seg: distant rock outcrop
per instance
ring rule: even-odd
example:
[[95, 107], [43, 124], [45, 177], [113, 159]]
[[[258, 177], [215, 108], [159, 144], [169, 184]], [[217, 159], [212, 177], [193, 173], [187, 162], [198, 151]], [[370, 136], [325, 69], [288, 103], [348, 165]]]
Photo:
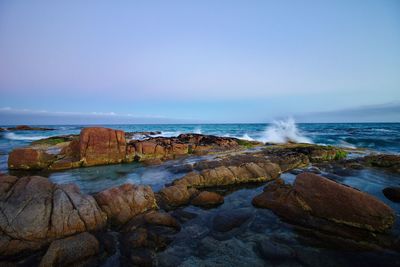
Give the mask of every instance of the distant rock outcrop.
[[[59, 170], [80, 167], [121, 163], [123, 162], [161, 160], [172, 159], [183, 155], [205, 153], [211, 151], [221, 151], [240, 147], [238, 139], [195, 134], [183, 134], [177, 137], [165, 138], [167, 137], [156, 137], [143, 140], [132, 140], [127, 143], [125, 131], [99, 127], [90, 127], [82, 129], [80, 136], [65, 136], [53, 137], [33, 142], [30, 147], [16, 149], [11, 152], [8, 163], [10, 169], [22, 169], [26, 170], [35, 169], [40, 169]], [[54, 148], [60, 151], [57, 153], [48, 153], [48, 150], [54, 150]]]

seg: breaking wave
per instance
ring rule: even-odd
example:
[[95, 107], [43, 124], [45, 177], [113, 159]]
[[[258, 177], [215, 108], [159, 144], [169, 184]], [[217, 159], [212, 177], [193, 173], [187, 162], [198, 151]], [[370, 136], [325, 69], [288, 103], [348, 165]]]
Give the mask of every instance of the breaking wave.
[[289, 142], [300, 143], [313, 143], [311, 139], [303, 135], [296, 125], [295, 121], [291, 118], [285, 120], [275, 121], [269, 126], [267, 128], [262, 136], [260, 141], [264, 142], [273, 143], [285, 143]]
[[5, 133], [4, 136], [7, 139], [11, 140], [28, 141], [40, 140], [41, 139], [47, 138], [47, 136], [26, 136], [20, 135], [13, 133]]

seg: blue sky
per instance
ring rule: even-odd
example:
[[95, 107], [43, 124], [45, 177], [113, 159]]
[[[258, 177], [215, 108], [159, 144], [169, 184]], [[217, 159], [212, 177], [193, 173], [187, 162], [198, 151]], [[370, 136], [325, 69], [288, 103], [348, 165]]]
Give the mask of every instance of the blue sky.
[[[29, 123], [55, 123], [67, 117], [71, 122], [104, 118], [105, 122], [118, 115], [120, 122], [239, 122], [266, 122], [279, 117], [293, 116], [305, 121], [347, 121], [350, 115], [352, 121], [400, 121], [398, 110], [385, 107], [400, 104], [400, 1], [288, 1], [7, 1], [0, 1], [0, 123], [24, 122]], [[368, 117], [369, 106], [374, 112], [374, 116]], [[377, 116], [376, 107], [383, 107], [380, 112]], [[364, 112], [351, 112], [355, 109]]]

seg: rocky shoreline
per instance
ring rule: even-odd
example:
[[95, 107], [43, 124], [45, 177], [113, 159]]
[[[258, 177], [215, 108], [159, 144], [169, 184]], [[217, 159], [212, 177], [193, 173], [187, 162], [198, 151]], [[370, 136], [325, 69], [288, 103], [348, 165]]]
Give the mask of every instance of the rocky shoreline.
[[[92, 194], [84, 194], [73, 184], [58, 185], [43, 177], [30, 175], [21, 177], [4, 174], [0, 176], [0, 263], [5, 266], [99, 266], [112, 257], [117, 257], [123, 266], [150, 266], [157, 265], [155, 254], [167, 249], [187, 221], [191, 220], [197, 215], [181, 210], [181, 207], [194, 206], [206, 209], [212, 209], [224, 203], [224, 198], [215, 188], [238, 187], [251, 184], [266, 184], [264, 191], [253, 198], [252, 203], [256, 208], [270, 210], [286, 221], [325, 240], [350, 244], [358, 249], [382, 249], [400, 252], [399, 238], [390, 233], [396, 218], [395, 211], [377, 198], [319, 175], [321, 169], [340, 168], [346, 169], [379, 168], [395, 173], [399, 171], [400, 156], [391, 155], [372, 155], [355, 159], [346, 159], [347, 152], [340, 148], [307, 144], [268, 145], [236, 139], [196, 134], [185, 134], [170, 138], [149, 136], [142, 140], [129, 140], [128, 136], [133, 136], [122, 131], [104, 128], [84, 128], [78, 136], [53, 137], [35, 142], [28, 147], [14, 149], [9, 156], [9, 169], [29, 172], [38, 170], [55, 171], [81, 167], [136, 162], [159, 164], [171, 159], [209, 154], [214, 156], [185, 166], [184, 174], [157, 192], [147, 185], [124, 184]], [[217, 237], [240, 227], [253, 215], [244, 209], [220, 212], [211, 222]], [[293, 185], [285, 183], [280, 177], [285, 172], [298, 173]], [[383, 189], [395, 202], [398, 192], [396, 188]], [[268, 254], [268, 246], [263, 245], [260, 250]], [[313, 169], [303, 170], [313, 163]]]

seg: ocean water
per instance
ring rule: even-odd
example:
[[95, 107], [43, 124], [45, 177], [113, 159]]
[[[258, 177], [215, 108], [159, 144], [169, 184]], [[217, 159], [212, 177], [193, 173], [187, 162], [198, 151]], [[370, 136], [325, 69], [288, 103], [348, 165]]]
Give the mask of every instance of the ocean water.
[[[203, 209], [192, 206], [183, 207], [183, 211], [192, 212], [198, 217], [182, 224], [182, 229], [165, 251], [157, 253], [158, 266], [314, 266], [400, 266], [400, 253], [389, 251], [354, 251], [337, 244], [329, 244], [324, 240], [315, 239], [303, 233], [293, 225], [283, 221], [269, 210], [254, 208], [251, 204], [252, 198], [263, 190], [264, 184], [242, 186], [229, 189], [214, 189], [225, 196], [224, 205], [211, 209]], [[296, 124], [291, 120], [264, 124], [205, 124], [149, 125], [100, 125], [127, 131], [160, 131], [162, 136], [176, 136], [182, 133], [200, 133], [277, 143], [289, 141], [323, 144], [362, 149], [365, 153], [376, 152], [399, 154], [400, 150], [400, 123], [358, 123], [344, 124], [332, 123]], [[139, 163], [122, 164], [75, 169], [49, 173], [38, 173], [57, 183], [76, 183], [84, 193], [93, 193], [125, 183], [143, 184], [150, 185], [156, 192], [173, 180], [182, 177], [187, 172], [180, 166], [214, 156], [209, 155], [201, 157], [195, 156], [165, 162], [158, 166], [145, 166]], [[389, 186], [400, 186], [400, 175], [388, 173], [379, 169], [368, 169], [346, 171], [338, 170], [322, 175], [370, 194], [389, 205], [396, 213], [396, 222], [391, 234], [397, 237], [400, 233], [400, 204], [392, 202], [383, 195], [382, 189]], [[30, 131], [0, 132], [0, 172], [7, 172], [7, 155], [13, 148], [29, 145], [32, 141], [51, 136], [70, 134], [78, 134], [84, 125], [41, 125], [41, 127], [55, 128], [55, 131]], [[222, 234], [215, 231], [212, 226], [213, 218], [221, 213], [230, 211], [251, 213], [249, 220], [238, 229]], [[273, 244], [272, 250], [276, 253], [288, 253], [297, 256], [269, 259], [261, 244]], [[103, 266], [119, 266], [118, 257], [111, 257]], [[296, 177], [292, 174], [286, 173], [281, 176], [287, 183], [292, 183]]]

